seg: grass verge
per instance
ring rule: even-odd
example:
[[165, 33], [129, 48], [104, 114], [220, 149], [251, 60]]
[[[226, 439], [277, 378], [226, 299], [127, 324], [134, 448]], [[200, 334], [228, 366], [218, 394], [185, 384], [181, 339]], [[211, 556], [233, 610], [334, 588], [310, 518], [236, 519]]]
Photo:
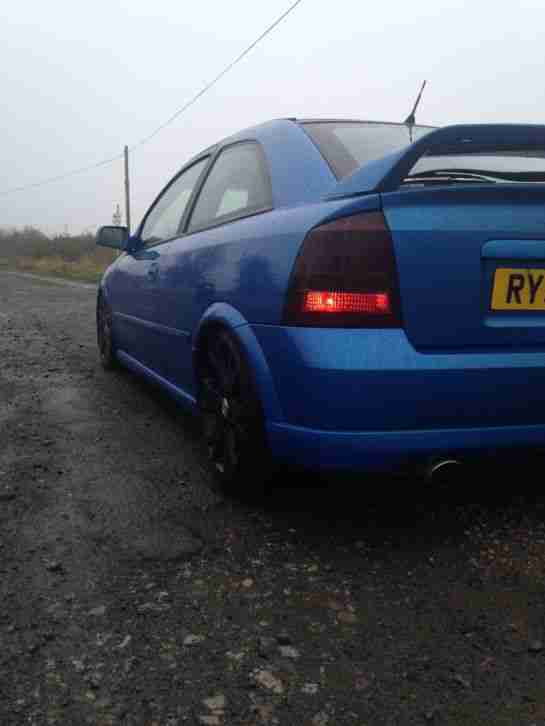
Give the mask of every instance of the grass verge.
[[0, 259], [0, 269], [7, 269], [28, 272], [46, 276], [59, 277], [71, 280], [95, 283], [99, 282], [105, 270], [112, 260], [105, 260], [89, 253], [74, 260], [67, 260], [60, 256], [36, 257], [28, 257], [22, 256]]

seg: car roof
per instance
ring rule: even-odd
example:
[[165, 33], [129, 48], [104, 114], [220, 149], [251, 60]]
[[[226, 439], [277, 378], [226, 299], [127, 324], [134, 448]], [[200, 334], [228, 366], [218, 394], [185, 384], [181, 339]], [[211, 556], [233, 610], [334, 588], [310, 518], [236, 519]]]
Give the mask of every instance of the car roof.
[[[339, 118], [303, 118], [299, 119], [290, 119], [300, 124], [336, 123], [351, 124], [385, 125], [390, 126], [401, 126], [406, 125], [405, 122], [399, 121], [400, 122], [367, 119]], [[433, 125], [420, 123], [416, 123], [415, 126], [433, 129], [438, 127]]]
[[[338, 181], [324, 157], [309, 135], [304, 131], [304, 125], [310, 123], [345, 123], [386, 125], [400, 128], [404, 123], [331, 118], [276, 118], [275, 119], [243, 129], [223, 139], [203, 150], [185, 163], [180, 171], [187, 168], [207, 155], [212, 155], [233, 144], [252, 141], [260, 143], [265, 150], [275, 191], [275, 205], [280, 206], [311, 201], [322, 197]], [[287, 171], [285, 160], [286, 152], [290, 156], [292, 168], [299, 166], [304, 170], [305, 184], [301, 184], [291, 171]], [[430, 130], [436, 127], [429, 126]]]
[[[406, 125], [402, 122], [384, 121], [379, 120], [359, 119], [352, 119], [332, 117], [325, 118], [309, 117], [302, 118], [292, 117], [284, 117], [270, 120], [245, 128], [230, 135], [202, 150], [187, 163], [193, 163], [198, 158], [215, 152], [221, 147], [234, 143], [248, 139], [255, 139], [259, 140], [262, 133], [276, 130], [280, 131], [288, 125], [322, 124], [335, 123], [398, 126]], [[432, 130], [438, 127], [431, 125], [418, 123], [417, 126], [421, 128], [428, 128]]]
[[[269, 129], [275, 126], [279, 127], [284, 126], [288, 123], [298, 124], [297, 125], [334, 123], [359, 124], [397, 126], [404, 126], [404, 122], [387, 121], [364, 119], [352, 119], [333, 117], [320, 118], [314, 117], [306, 117], [302, 118], [292, 117], [284, 117], [270, 120], [244, 129], [233, 134], [227, 137], [210, 148], [216, 148], [220, 145], [223, 145], [241, 137], [259, 136], [259, 132], [265, 128]], [[426, 128], [435, 129], [437, 126], [419, 123], [415, 126]]]

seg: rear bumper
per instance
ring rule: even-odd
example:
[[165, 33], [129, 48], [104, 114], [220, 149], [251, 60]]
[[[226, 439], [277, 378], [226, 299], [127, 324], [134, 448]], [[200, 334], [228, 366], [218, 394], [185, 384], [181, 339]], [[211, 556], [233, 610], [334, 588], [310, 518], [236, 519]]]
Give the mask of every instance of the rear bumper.
[[252, 329], [263, 353], [280, 410], [279, 415], [268, 416], [268, 434], [274, 456], [306, 466], [341, 469], [376, 469], [395, 468], [410, 460], [440, 455], [517, 447], [542, 447], [545, 443], [545, 351], [534, 350], [451, 353], [422, 353], [415, 350], [402, 330], [345, 330], [253, 325]]
[[545, 425], [433, 430], [403, 431], [346, 432], [317, 430], [283, 424], [269, 424], [267, 428], [270, 445], [276, 459], [310, 469], [349, 471], [394, 471], [417, 467], [435, 457], [450, 455], [462, 459], [477, 453], [495, 452], [514, 448], [529, 449], [545, 448]]

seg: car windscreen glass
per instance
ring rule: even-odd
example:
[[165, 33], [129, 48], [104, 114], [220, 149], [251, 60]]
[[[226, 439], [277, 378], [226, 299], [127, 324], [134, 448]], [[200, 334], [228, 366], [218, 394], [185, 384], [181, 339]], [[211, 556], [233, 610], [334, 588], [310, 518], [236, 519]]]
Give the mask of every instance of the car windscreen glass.
[[[371, 122], [307, 122], [302, 124], [305, 131], [309, 134], [336, 175], [340, 179], [348, 175], [361, 166], [365, 164], [397, 151], [411, 144], [411, 135], [407, 126], [403, 124], [391, 124]], [[434, 129], [432, 127], [414, 126], [412, 130], [412, 142], [416, 141]]]

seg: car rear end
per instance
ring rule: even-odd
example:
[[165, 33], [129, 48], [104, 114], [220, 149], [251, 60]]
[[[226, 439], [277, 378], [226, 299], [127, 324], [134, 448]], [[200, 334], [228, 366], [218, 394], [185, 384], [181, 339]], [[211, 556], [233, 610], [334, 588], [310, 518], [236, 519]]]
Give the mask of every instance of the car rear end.
[[[545, 167], [545, 134], [541, 126], [530, 144], [525, 134], [491, 132], [495, 146], [483, 147], [484, 131], [456, 142], [466, 150], [474, 137], [473, 154], [462, 155], [448, 134], [438, 135], [437, 152], [427, 153], [423, 164], [411, 150], [412, 163], [403, 165], [403, 153], [394, 159], [378, 181], [371, 162], [369, 175], [341, 182], [332, 195], [339, 200], [339, 210], [307, 233], [292, 273], [282, 326], [256, 326], [256, 333], [269, 363], [285, 420], [269, 422], [269, 439], [278, 457], [319, 468], [384, 470], [419, 465], [439, 456], [463, 458], [478, 452], [540, 447], [545, 440]], [[462, 161], [495, 173], [501, 158], [501, 176], [446, 174], [443, 178], [418, 176], [440, 158], [459, 168]], [[375, 187], [365, 186], [371, 176]], [[409, 170], [420, 169], [411, 179]], [[353, 193], [358, 183], [363, 192]]]

